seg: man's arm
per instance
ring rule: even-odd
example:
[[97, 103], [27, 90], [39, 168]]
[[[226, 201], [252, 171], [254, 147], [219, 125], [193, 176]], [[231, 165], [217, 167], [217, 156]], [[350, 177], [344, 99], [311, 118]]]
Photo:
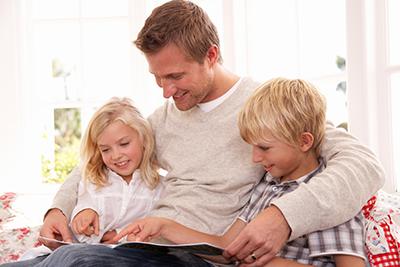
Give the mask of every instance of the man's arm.
[[366, 147], [360, 144], [358, 140], [346, 132], [340, 129], [334, 128], [332, 124], [328, 124], [326, 130], [326, 136], [322, 151], [322, 155], [326, 163], [326, 168], [307, 183], [299, 186], [296, 190], [273, 201], [272, 203], [279, 208], [291, 228], [291, 240], [308, 233], [333, 227], [342, 223], [355, 216], [361, 209], [368, 199], [382, 187], [384, 182], [384, 173], [383, 168], [373, 153]]
[[[79, 168], [75, 167], [68, 176], [64, 183], [63, 183], [53, 199], [53, 202], [49, 209], [49, 210], [54, 209], [59, 209], [66, 217], [67, 221], [70, 221], [73, 208], [74, 208], [77, 202], [79, 183], [81, 179], [81, 173]], [[47, 212], [45, 216], [46, 217], [48, 212]]]
[[[68, 226], [68, 222], [70, 221], [70, 217], [73, 209], [76, 204], [77, 198], [78, 187], [80, 179], [80, 170], [76, 167], [70, 174], [67, 179], [56, 194], [53, 200], [53, 202], [50, 208], [46, 213], [44, 217], [44, 221], [42, 226], [40, 230], [40, 235], [49, 238], [53, 239], [57, 239], [69, 242], [73, 241], [72, 240], [72, 236]], [[42, 241], [43, 244], [51, 249], [57, 248], [60, 245], [57, 243], [46, 241]]]

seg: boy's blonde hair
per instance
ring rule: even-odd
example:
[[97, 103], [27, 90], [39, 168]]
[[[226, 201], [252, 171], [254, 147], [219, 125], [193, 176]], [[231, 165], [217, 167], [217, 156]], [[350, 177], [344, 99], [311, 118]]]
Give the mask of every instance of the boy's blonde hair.
[[100, 151], [97, 144], [97, 140], [99, 136], [104, 130], [108, 126], [114, 122], [118, 121], [122, 122], [136, 131], [143, 145], [143, 156], [139, 168], [141, 173], [141, 177], [148, 187], [152, 189], [156, 187], [159, 181], [158, 166], [155, 154], [155, 143], [152, 129], [149, 122], [143, 117], [136, 107], [134, 107], [131, 100], [127, 98], [118, 98], [114, 97], [108, 102], [97, 110], [92, 117], [89, 123], [81, 143], [81, 151], [83, 178], [100, 187], [107, 185], [107, 178], [106, 174], [107, 170], [102, 158]]
[[308, 132], [314, 136], [313, 148], [318, 156], [320, 154], [321, 148], [325, 133], [326, 115], [326, 104], [325, 99], [311, 83], [300, 79], [295, 79], [275, 78], [261, 85], [247, 101], [239, 114], [239, 126], [241, 137], [248, 143], [253, 144], [265, 140], [264, 131], [267, 130], [277, 139], [291, 145], [298, 146], [301, 133]]

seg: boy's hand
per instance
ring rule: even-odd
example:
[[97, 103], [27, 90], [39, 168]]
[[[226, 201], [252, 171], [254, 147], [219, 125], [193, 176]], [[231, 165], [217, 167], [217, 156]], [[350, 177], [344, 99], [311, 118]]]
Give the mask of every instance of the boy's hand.
[[113, 241], [118, 242], [122, 238], [126, 236], [128, 241], [148, 241], [161, 235], [161, 232], [164, 222], [163, 218], [151, 217], [147, 217], [149, 218], [144, 218], [136, 221], [130, 224], [123, 229], [114, 237]]
[[91, 209], [85, 209], [81, 211], [80, 211], [73, 219], [71, 223], [71, 227], [74, 233], [76, 234], [88, 236], [88, 237], [94, 234], [99, 236], [99, 217], [97, 213], [93, 210]]
[[[72, 236], [69, 229], [66, 217], [60, 210], [55, 208], [50, 210], [46, 215], [42, 226], [40, 230], [40, 236], [41, 236], [53, 239], [61, 240], [67, 242], [72, 242]], [[39, 241], [47, 247], [53, 250], [60, 246], [59, 243], [43, 240]]]

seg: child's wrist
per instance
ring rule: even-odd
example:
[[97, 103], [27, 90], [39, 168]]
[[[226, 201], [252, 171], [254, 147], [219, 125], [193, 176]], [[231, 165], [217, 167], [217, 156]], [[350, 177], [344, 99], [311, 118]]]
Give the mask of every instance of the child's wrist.
[[168, 238], [168, 235], [171, 231], [172, 221], [168, 219], [164, 218], [161, 218], [160, 220], [161, 224], [160, 231], [160, 235], [164, 238]]

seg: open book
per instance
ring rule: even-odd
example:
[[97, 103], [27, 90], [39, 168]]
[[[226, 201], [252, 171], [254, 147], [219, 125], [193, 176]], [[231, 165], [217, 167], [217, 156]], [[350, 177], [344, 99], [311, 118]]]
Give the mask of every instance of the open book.
[[[103, 244], [105, 243], [91, 244], [94, 245], [103, 245], [115, 249], [123, 248], [140, 249], [146, 250], [158, 253], [170, 253], [176, 251], [183, 251], [201, 256], [216, 262], [227, 263], [227, 261], [222, 255], [225, 249], [206, 243], [201, 243], [179, 244], [161, 244], [159, 243], [145, 242], [129, 241], [125, 242], [116, 244]], [[41, 236], [39, 236], [39, 240], [44, 240], [58, 243], [62, 245], [73, 245], [79, 243], [70, 242], [66, 242]]]

